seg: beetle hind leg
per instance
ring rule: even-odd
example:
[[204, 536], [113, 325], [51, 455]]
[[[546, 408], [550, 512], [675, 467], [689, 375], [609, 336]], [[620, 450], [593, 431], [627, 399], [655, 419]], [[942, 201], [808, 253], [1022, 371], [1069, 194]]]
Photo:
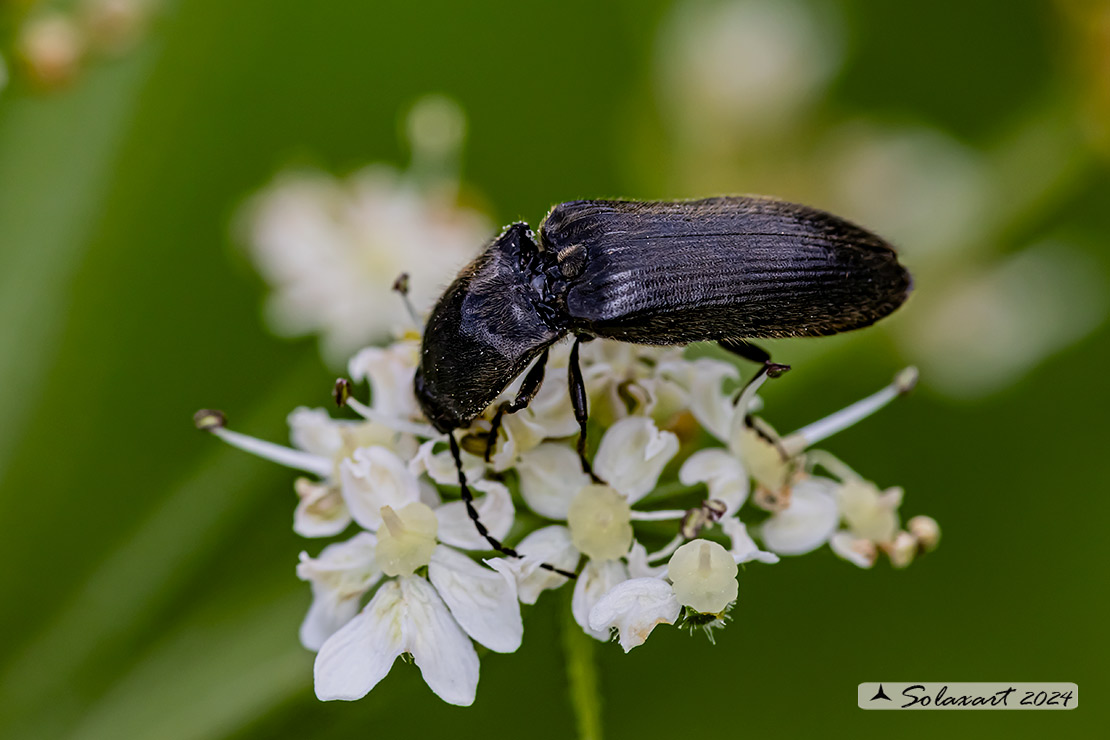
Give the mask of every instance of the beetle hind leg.
[[744, 359], [765, 366], [768, 377], [775, 378], [789, 370], [791, 366], [772, 362], [770, 353], [758, 346], [744, 340], [720, 340], [718, 343], [721, 348]]

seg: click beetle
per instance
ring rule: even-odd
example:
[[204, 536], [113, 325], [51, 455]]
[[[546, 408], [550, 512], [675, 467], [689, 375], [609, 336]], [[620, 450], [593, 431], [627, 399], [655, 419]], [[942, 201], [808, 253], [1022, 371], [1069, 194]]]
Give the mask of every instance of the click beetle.
[[541, 385], [548, 348], [568, 334], [575, 336], [569, 363], [570, 397], [579, 426], [578, 451], [584, 471], [593, 476], [585, 451], [587, 397], [578, 360], [579, 343], [597, 337], [650, 345], [680, 345], [710, 340], [735, 353], [778, 370], [765, 352], [747, 343], [748, 339], [823, 336], [868, 326], [899, 308], [912, 288], [912, 280], [890, 245], [880, 237], [841, 218], [815, 208], [765, 197], [733, 196], [690, 201], [656, 202], [585, 200], [556, 204], [540, 225], [538, 237], [525, 223], [510, 224], [445, 290], [426, 323], [414, 390], [426, 416], [439, 431], [447, 433], [470, 517], [494, 550], [517, 555], [488, 534], [472, 504], [453, 431], [471, 423], [531, 364], [515, 399], [497, 408], [489, 439], [492, 447], [502, 415], [525, 409]]

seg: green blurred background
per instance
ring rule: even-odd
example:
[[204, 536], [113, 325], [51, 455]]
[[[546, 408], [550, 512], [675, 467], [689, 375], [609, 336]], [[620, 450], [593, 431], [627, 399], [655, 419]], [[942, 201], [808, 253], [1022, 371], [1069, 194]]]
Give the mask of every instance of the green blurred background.
[[[867, 203], [845, 202], [825, 146], [831, 131], [911, 130], [939, 138], [977, 163], [980, 199], [941, 255], [913, 250], [915, 235], [950, 226], [948, 209], [925, 211], [925, 229], [886, 227], [919, 278], [917, 293], [890, 328], [810, 347], [782, 344], [775, 353], [798, 370], [767, 393], [769, 419], [786, 431], [876, 389], [907, 359], [925, 370], [921, 392], [825, 445], [880, 484], [906, 487], [905, 514], [928, 513], [942, 523], [942, 547], [905, 571], [856, 569], [827, 552], [744, 571], [734, 623], [715, 645], [666, 629], [631, 654], [598, 644], [606, 730], [610, 737], [885, 735], [935, 737], [942, 732], [1087, 738], [1108, 724], [1106, 530], [1110, 514], [1106, 468], [1109, 342], [1103, 318], [1109, 265], [1110, 16], [1103, 3], [939, 0], [924, 4], [849, 1], [800, 5], [836, 60], [802, 103], [753, 133], [730, 118], [711, 122], [668, 78], [675, 67], [670, 41], [704, 2], [415, 3], [183, 0], [161, 4], [142, 39], [122, 57], [90, 61], [65, 85], [45, 86], [21, 75], [15, 47], [25, 3], [1, 3], [10, 83], [0, 94], [0, 422], [0, 737], [219, 738], [388, 736], [565, 737], [575, 732], [558, 640], [557, 594], [525, 610], [525, 642], [517, 655], [484, 655], [477, 703], [467, 710], [445, 705], [429, 692], [414, 667], [400, 664], [364, 701], [317, 703], [311, 687], [312, 659], [295, 633], [311, 596], [292, 570], [304, 542], [290, 531], [292, 474], [197, 434], [189, 417], [200, 406], [224, 408], [243, 432], [284, 440], [286, 412], [298, 404], [325, 405], [332, 378], [313, 340], [282, 341], [267, 331], [260, 309], [266, 291], [229, 226], [240, 203], [286, 165], [306, 163], [341, 175], [369, 162], [407, 162], [399, 116], [420, 96], [434, 91], [458, 100], [470, 123], [462, 176], [496, 221], [537, 220], [556, 201], [589, 197], [689, 197], [724, 192], [766, 192], [830, 207], [871, 223]], [[1033, 243], [1082, 265], [1082, 304], [1059, 304], [1043, 336], [1067, 337], [992, 386], [930, 385], [929, 366], [948, 359], [914, 355], [914, 318], [957, 277], [1004, 261]], [[1074, 681], [1084, 689], [1083, 707], [1067, 713], [888, 713], [859, 711], [852, 700], [857, 682], [879, 680]], [[962, 180], [940, 181], [938, 203]]]

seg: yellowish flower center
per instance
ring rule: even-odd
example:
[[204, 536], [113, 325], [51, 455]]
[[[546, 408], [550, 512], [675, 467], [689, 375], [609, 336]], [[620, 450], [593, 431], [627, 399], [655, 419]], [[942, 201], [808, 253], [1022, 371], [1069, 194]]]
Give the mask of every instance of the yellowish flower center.
[[700, 613], [717, 614], [723, 612], [738, 596], [737, 566], [732, 557], [723, 546], [708, 540], [698, 539], [679, 547], [672, 556], [668, 564], [668, 577], [671, 581], [678, 601]]
[[626, 554], [631, 546], [633, 535], [630, 516], [630, 507], [626, 499], [609, 486], [592, 484], [581, 490], [570, 505], [567, 519], [574, 546], [592, 560], [609, 560], [619, 558]]
[[391, 506], [383, 506], [380, 511], [383, 522], [377, 533], [378, 540], [375, 551], [375, 558], [383, 573], [389, 576], [409, 575], [419, 568], [428, 564], [435, 548], [438, 522], [433, 510], [423, 503], [413, 502], [396, 511]]

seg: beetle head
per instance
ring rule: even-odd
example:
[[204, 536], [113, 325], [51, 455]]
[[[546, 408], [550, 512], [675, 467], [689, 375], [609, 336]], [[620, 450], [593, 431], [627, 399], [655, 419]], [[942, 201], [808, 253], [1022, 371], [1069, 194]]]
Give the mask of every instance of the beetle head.
[[478, 257], [463, 269], [435, 306], [424, 331], [420, 362], [415, 379], [415, 393], [426, 415], [436, 428], [445, 432], [466, 425], [480, 414], [541, 352], [565, 334], [565, 329], [554, 328], [545, 322], [537, 306], [537, 292], [525, 267], [539, 250], [527, 225], [519, 223], [510, 226]]

